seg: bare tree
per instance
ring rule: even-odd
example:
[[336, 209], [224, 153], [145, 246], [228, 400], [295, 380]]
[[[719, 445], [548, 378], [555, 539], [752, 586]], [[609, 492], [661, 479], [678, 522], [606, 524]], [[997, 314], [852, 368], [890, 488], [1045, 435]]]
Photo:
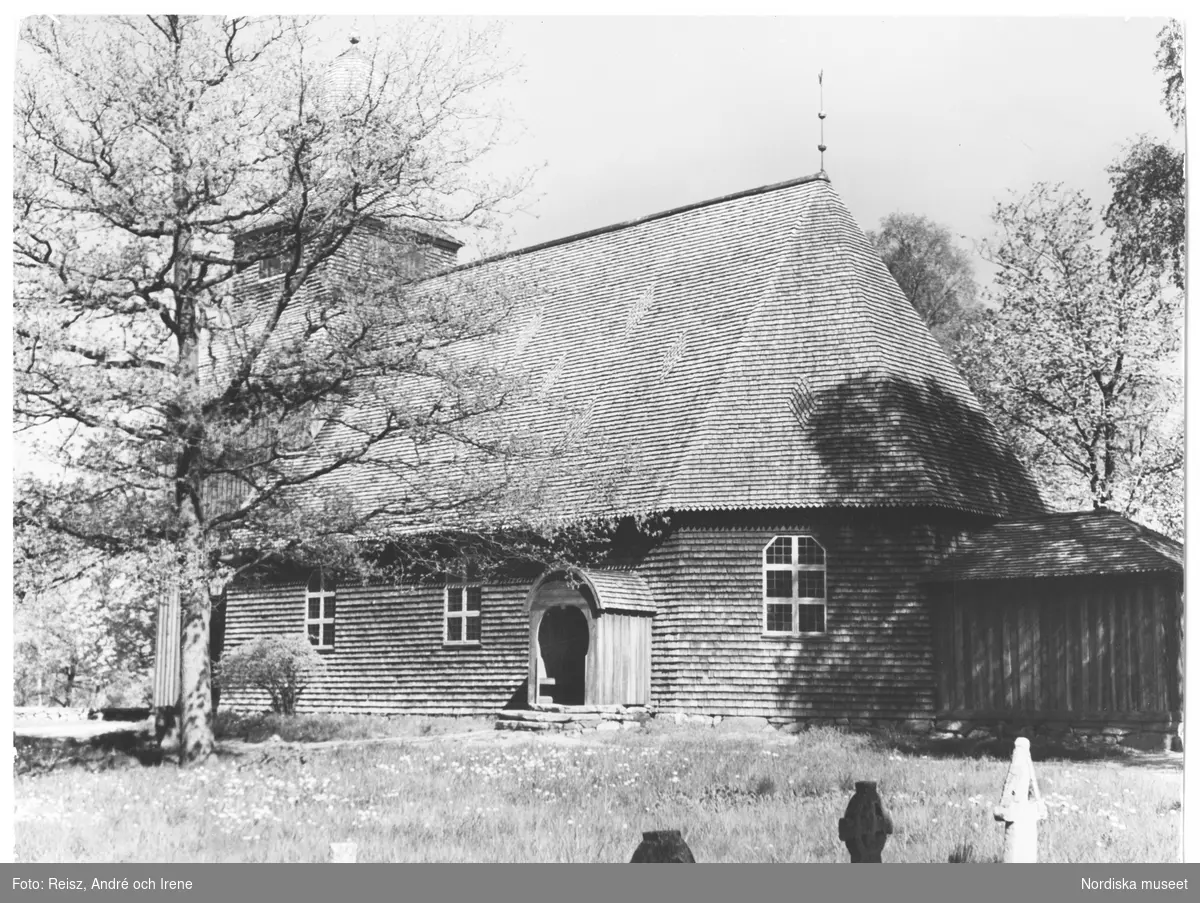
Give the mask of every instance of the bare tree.
[[[967, 331], [957, 358], [981, 398], [1006, 431], [1042, 485], [1044, 496], [1057, 506], [1111, 508], [1144, 521], [1179, 539], [1183, 533], [1183, 420], [1180, 366], [1186, 232], [1186, 188], [1184, 152], [1142, 135], [1108, 168], [1113, 195], [1100, 220], [1086, 197], [1057, 185], [1039, 184], [993, 212], [998, 238], [985, 247], [985, 256], [1000, 269], [991, 296], [998, 306]], [[1160, 31], [1156, 70], [1164, 74], [1163, 105], [1176, 128], [1183, 123], [1182, 28], [1174, 19]]]
[[[356, 47], [332, 65], [318, 58], [312, 23], [299, 19], [151, 16], [27, 20], [21, 31], [15, 108], [16, 424], [37, 437], [65, 477], [31, 480], [20, 488], [20, 514], [32, 524], [108, 553], [152, 552], [179, 587], [184, 612], [182, 762], [201, 762], [212, 752], [209, 617], [229, 580], [273, 555], [353, 561], [361, 552], [351, 540], [363, 527], [458, 511], [465, 516], [503, 491], [514, 446], [491, 423], [515, 386], [482, 355], [449, 354], [452, 349], [487, 344], [518, 292], [466, 274], [431, 289], [412, 281], [412, 243], [464, 230], [488, 231], [520, 195], [526, 182], [491, 179], [481, 165], [504, 132], [495, 92], [507, 73], [495, 30], [406, 20], [370, 53]], [[349, 505], [339, 480], [360, 479], [366, 468], [390, 493]], [[474, 483], [451, 479], [446, 467], [465, 458], [491, 463]]]
[[1136, 516], [1175, 536], [1182, 532], [1182, 413], [1178, 366], [1182, 297], [1153, 259], [1125, 256], [1083, 195], [1055, 185], [1042, 184], [998, 207], [992, 217], [999, 233], [984, 255], [999, 268], [992, 293], [996, 305], [971, 329], [960, 358], [974, 389], [1011, 438], [1043, 487], [1047, 499], [1065, 509], [1087, 504]]

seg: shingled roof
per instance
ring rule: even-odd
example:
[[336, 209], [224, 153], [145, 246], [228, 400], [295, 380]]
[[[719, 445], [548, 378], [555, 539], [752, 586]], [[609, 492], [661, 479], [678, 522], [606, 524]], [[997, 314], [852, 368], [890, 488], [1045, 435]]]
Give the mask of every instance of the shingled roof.
[[1182, 572], [1183, 550], [1180, 544], [1116, 513], [1105, 511], [1048, 514], [1033, 518], [998, 523], [970, 535], [955, 553], [930, 573], [930, 582], [936, 582], [1159, 572]]
[[[479, 262], [421, 283], [423, 292], [453, 292], [456, 278], [488, 279], [529, 289], [500, 341], [489, 348], [521, 367], [532, 390], [506, 412], [504, 422], [553, 443], [571, 439], [541, 475], [539, 494], [545, 509], [565, 517], [679, 511], [821, 507], [932, 506], [1003, 518], [1042, 512], [1036, 488], [904, 296], [823, 173], [694, 205]], [[365, 465], [340, 477], [332, 487], [375, 505], [386, 501], [391, 483]]]

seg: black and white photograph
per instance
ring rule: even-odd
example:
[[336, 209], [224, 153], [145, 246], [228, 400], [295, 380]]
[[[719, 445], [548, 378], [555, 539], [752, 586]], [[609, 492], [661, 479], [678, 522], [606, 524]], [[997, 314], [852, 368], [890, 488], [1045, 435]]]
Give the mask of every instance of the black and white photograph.
[[17, 863], [1179, 863], [1184, 861], [1185, 20], [1157, 17], [849, 16], [824, 15], [29, 15], [13, 22], [12, 529], [13, 861]]

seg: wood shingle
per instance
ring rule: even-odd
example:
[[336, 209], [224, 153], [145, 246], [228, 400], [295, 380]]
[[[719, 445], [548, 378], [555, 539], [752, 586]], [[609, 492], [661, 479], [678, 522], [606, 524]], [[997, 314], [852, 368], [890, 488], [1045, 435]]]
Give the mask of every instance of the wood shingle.
[[[934, 507], [999, 517], [1035, 514], [1043, 509], [1036, 489], [899, 289], [823, 174], [711, 201], [474, 264], [422, 282], [417, 291], [451, 294], [485, 283], [506, 286], [520, 296], [509, 325], [496, 340], [463, 349], [464, 358], [482, 354], [520, 370], [529, 387], [490, 428], [524, 430], [548, 451], [538, 470], [537, 494], [548, 513], [566, 517], [674, 511], [777, 509], [800, 507]], [[386, 505], [396, 484], [387, 474], [410, 449], [398, 442], [326, 486], [375, 508]], [[477, 463], [447, 464], [445, 484], [457, 486]]]
[[1127, 574], [1159, 572], [1182, 573], [1183, 551], [1179, 543], [1112, 512], [1098, 510], [1081, 512], [1048, 514], [1033, 518], [1005, 521], [971, 533], [952, 556], [930, 573], [931, 582]]

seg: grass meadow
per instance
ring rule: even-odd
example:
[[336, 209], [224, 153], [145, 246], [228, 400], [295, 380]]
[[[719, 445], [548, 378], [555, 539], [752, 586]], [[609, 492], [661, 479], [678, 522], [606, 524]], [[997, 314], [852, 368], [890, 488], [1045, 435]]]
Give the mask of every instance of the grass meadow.
[[[331, 841], [357, 843], [359, 861], [627, 862], [646, 830], [679, 828], [698, 862], [849, 862], [836, 830], [857, 780], [875, 780], [895, 830], [883, 851], [883, 862], [986, 862], [1000, 859], [1004, 828], [991, 817], [1009, 765], [1004, 757], [916, 751], [902, 741], [822, 729], [789, 736], [771, 731], [737, 734], [657, 722], [642, 730], [567, 737], [488, 731], [438, 735], [441, 728], [418, 726], [409, 736], [340, 745], [232, 742], [204, 768], [180, 769], [170, 762], [96, 770], [71, 766], [14, 778], [17, 861], [328, 861]], [[1067, 862], [1179, 861], [1181, 769], [1119, 760], [1050, 759], [1034, 765], [1050, 818], [1039, 826], [1039, 860]], [[306, 739], [334, 732], [313, 728]]]

